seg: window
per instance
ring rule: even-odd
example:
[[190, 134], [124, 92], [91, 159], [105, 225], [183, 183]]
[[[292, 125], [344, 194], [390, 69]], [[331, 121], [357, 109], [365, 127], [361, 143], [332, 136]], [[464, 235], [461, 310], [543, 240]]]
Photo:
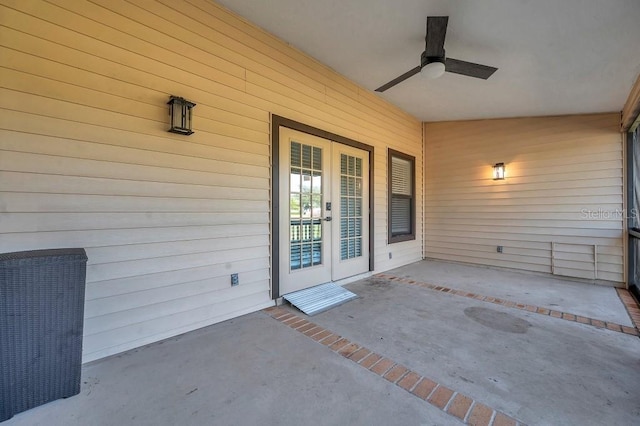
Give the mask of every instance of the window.
[[411, 156], [389, 149], [388, 154], [388, 239], [389, 243], [411, 240], [415, 240], [415, 157]]

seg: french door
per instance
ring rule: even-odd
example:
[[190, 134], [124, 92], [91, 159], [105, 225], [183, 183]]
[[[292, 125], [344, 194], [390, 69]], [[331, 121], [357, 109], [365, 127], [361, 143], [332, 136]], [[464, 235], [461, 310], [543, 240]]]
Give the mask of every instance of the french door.
[[285, 294], [323, 283], [338, 280], [368, 271], [369, 267], [369, 152], [284, 127], [280, 127], [279, 167], [280, 211], [280, 293]]

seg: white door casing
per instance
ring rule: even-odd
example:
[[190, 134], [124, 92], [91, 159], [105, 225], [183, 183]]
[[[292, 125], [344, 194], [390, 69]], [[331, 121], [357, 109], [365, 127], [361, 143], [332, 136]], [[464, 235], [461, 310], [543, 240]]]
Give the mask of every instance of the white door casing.
[[279, 267], [280, 271], [279, 282], [281, 295], [327, 282], [334, 281], [368, 271], [369, 267], [369, 152], [284, 127], [279, 127], [279, 179], [280, 207], [279, 224], [280, 234]]

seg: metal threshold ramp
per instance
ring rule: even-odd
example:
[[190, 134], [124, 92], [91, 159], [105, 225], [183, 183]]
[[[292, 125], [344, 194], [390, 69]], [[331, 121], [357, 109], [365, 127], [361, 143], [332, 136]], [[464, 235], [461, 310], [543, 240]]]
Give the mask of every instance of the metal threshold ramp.
[[283, 298], [306, 314], [310, 316], [320, 313], [359, 297], [357, 295], [347, 290], [340, 286], [333, 283], [327, 283], [284, 295]]

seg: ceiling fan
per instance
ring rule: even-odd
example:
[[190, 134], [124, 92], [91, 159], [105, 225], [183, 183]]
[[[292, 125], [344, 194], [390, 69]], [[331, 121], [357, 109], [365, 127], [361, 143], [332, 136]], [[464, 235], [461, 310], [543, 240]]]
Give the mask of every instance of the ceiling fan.
[[448, 16], [427, 17], [426, 35], [425, 40], [426, 44], [425, 51], [421, 54], [420, 65], [403, 74], [378, 88], [374, 91], [383, 92], [390, 88], [419, 73], [425, 74], [428, 78], [436, 78], [442, 75], [445, 71], [482, 79], [488, 79], [497, 69], [497, 68], [445, 57], [445, 52], [444, 45], [448, 21]]

